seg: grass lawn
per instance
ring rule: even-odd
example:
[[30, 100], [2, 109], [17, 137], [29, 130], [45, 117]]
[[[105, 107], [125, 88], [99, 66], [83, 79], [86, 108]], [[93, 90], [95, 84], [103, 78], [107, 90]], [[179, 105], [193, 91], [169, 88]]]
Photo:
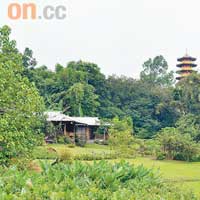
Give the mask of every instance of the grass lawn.
[[110, 151], [108, 146], [93, 144], [88, 144], [83, 148], [84, 147], [79, 147], [71, 148], [67, 147], [67, 145], [54, 144], [52, 145], [48, 145], [48, 147], [54, 148], [59, 153], [63, 151], [63, 150], [67, 150], [71, 152], [74, 156], [77, 155], [86, 154], [90, 154], [94, 153], [99, 154], [105, 152], [105, 153], [109, 153]]
[[194, 191], [200, 198], [200, 162], [195, 163], [191, 163], [179, 161], [158, 161], [151, 158], [136, 158], [138, 159], [130, 160], [131, 163], [138, 165], [142, 164], [143, 165], [148, 168], [152, 168], [159, 169], [160, 172], [163, 177], [168, 181], [179, 186], [184, 189], [189, 190], [187, 189]]
[[[133, 164], [138, 165], [143, 165], [148, 168], [154, 168], [155, 170], [159, 170], [161, 174], [164, 178], [165, 179], [171, 183], [176, 184], [182, 188], [191, 190], [194, 191], [200, 198], [200, 162], [192, 163], [185, 162], [179, 161], [159, 161], [155, 160], [152, 158], [146, 158], [142, 157], [142, 158], [131, 159], [127, 159], [127, 161]], [[75, 157], [75, 155], [86, 154], [90, 154], [94, 153], [99, 154], [105, 152], [105, 153], [109, 153], [110, 151], [109, 147], [95, 144], [89, 144], [84, 147], [85, 148], [80, 147], [70, 148], [65, 145], [49, 145], [46, 147], [55, 148], [58, 153], [63, 151], [64, 150], [69, 150]], [[118, 160], [112, 160], [109, 162], [115, 162]]]

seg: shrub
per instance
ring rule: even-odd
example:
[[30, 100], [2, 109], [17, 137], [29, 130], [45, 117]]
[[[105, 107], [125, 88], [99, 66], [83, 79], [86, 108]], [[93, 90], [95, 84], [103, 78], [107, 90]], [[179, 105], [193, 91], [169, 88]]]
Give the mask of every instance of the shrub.
[[86, 143], [87, 142], [83, 139], [76, 137], [75, 140], [76, 145], [80, 147], [85, 147]]
[[73, 156], [72, 153], [67, 150], [63, 150], [59, 153], [59, 157], [60, 161], [67, 161], [72, 160]]
[[149, 140], [138, 140], [140, 148], [139, 149], [139, 153], [143, 156], [147, 155], [148, 156], [156, 156], [160, 149], [160, 146], [157, 141], [152, 139], [147, 139]]
[[180, 153], [178, 153], [174, 156], [174, 160], [185, 161], [186, 159], [184, 155]]
[[194, 157], [198, 156], [200, 152], [200, 149], [199, 144], [194, 141], [193, 140], [190, 134], [181, 134], [177, 128], [168, 127], [161, 130], [157, 137], [157, 139], [159, 142], [161, 146], [161, 151], [166, 154], [166, 158], [169, 159], [180, 159], [186, 161], [191, 161], [193, 158]]
[[65, 136], [58, 136], [57, 141], [57, 143], [62, 144], [71, 144], [71, 141], [69, 137]]
[[72, 143], [67, 145], [69, 148], [75, 148], [76, 147], [75, 144]]
[[117, 117], [112, 120], [112, 125], [109, 130], [109, 144], [112, 149], [118, 153], [119, 157], [123, 158], [124, 157], [134, 157], [136, 154], [135, 143], [135, 139], [133, 136], [133, 126], [131, 118], [125, 118], [122, 120], [121, 120]]
[[193, 162], [200, 162], [200, 155], [196, 155], [195, 157], [194, 155], [190, 161]]
[[158, 174], [141, 166], [133, 166], [126, 162], [116, 163], [112, 165], [104, 161], [87, 164], [80, 162], [74, 162], [71, 164], [65, 164], [61, 163], [53, 166], [47, 163], [41, 162], [42, 173], [25, 170], [26, 171], [20, 171], [15, 167], [0, 170], [0, 199], [47, 199], [51, 200], [56, 199], [83, 200], [123, 200], [127, 199], [134, 200], [132, 199], [145, 200], [157, 200], [161, 199], [170, 200], [182, 199], [187, 200], [198, 200], [193, 194], [183, 191], [171, 185], [164, 183]]
[[160, 160], [165, 160], [166, 158], [166, 154], [164, 153], [159, 152], [157, 155], [157, 158], [155, 159]]
[[16, 166], [18, 170], [24, 170], [28, 168], [29, 168], [31, 161], [29, 159], [25, 158], [12, 158], [10, 161], [10, 165], [12, 165]]

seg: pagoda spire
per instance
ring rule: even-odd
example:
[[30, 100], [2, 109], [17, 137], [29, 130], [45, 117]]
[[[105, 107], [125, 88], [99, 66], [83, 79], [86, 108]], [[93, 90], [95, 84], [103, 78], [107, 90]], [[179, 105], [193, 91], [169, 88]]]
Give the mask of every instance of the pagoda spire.
[[178, 80], [180, 80], [186, 77], [195, 72], [197, 72], [193, 69], [197, 67], [198, 66], [194, 63], [196, 60], [196, 58], [194, 58], [190, 56], [189, 57], [188, 51], [186, 48], [186, 55], [181, 58], [180, 58], [176, 60], [180, 63], [176, 65], [178, 66], [176, 67], [180, 68], [177, 72], [178, 76], [175, 78]]
[[187, 47], [186, 50], [185, 56], [188, 57], [189, 56]]

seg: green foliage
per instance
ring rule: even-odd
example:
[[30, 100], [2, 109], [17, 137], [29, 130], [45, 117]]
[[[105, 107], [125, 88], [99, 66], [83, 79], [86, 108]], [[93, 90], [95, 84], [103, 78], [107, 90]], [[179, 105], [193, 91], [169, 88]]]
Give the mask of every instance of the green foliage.
[[86, 143], [86, 142], [85, 138], [80, 138], [76, 136], [75, 137], [75, 144], [80, 147], [85, 147]]
[[[46, 67], [37, 68], [32, 71], [32, 75], [29, 79], [36, 84], [37, 88], [40, 90], [40, 94], [44, 97], [46, 105], [49, 109], [54, 110], [61, 110], [70, 115], [77, 116], [95, 116], [100, 105], [99, 100], [99, 93], [96, 92], [97, 83], [99, 78], [104, 78], [97, 66], [93, 64], [80, 61], [76, 63], [74, 62], [69, 63], [66, 68], [59, 64], [56, 65], [56, 71], [54, 72], [49, 71]], [[99, 88], [101, 85], [99, 81]], [[96, 77], [96, 82], [94, 81]]]
[[98, 100], [97, 102], [98, 97], [94, 92], [95, 90], [93, 86], [86, 84], [76, 83], [78, 84], [75, 84], [71, 87], [69, 89], [66, 96], [66, 99], [70, 105], [69, 112], [70, 110], [71, 115], [76, 116], [94, 116], [96, 110], [99, 105]]
[[56, 135], [58, 131], [59, 127], [54, 125], [52, 122], [46, 122], [45, 125], [44, 129], [44, 133], [48, 136], [55, 138], [56, 138], [57, 135]]
[[168, 64], [166, 60], [165, 60], [163, 56], [157, 56], [153, 59], [150, 59], [143, 64], [143, 70], [141, 73], [141, 80], [148, 83], [151, 86], [159, 86], [157, 85], [164, 86], [170, 86], [173, 84], [174, 80], [173, 72], [168, 72]]
[[26, 47], [22, 56], [22, 62], [24, 69], [23, 74], [24, 76], [29, 78], [29, 80], [30, 80], [33, 74], [33, 70], [34, 68], [37, 64], [37, 62], [35, 58], [33, 58], [33, 51], [31, 49], [27, 48]]
[[199, 116], [192, 114], [188, 114], [186, 115], [182, 115], [184, 116], [180, 117], [176, 124], [177, 129], [178, 129], [181, 134], [189, 134], [193, 139], [194, 140], [198, 142], [199, 140], [200, 142], [200, 116]]
[[133, 132], [132, 126], [133, 128], [132, 119], [130, 118], [125, 118], [121, 120], [120, 119], [116, 117], [111, 122], [111, 126], [109, 130], [109, 144], [113, 150], [114, 150], [118, 153], [119, 157], [127, 157], [128, 155], [131, 157], [135, 156], [135, 150], [133, 145], [135, 140], [134, 141]]
[[[118, 77], [114, 75], [107, 78], [101, 73], [100, 69], [96, 64], [82, 61], [75, 62], [71, 62], [65, 67], [57, 63], [55, 72], [50, 71], [44, 66], [38, 68], [34, 68], [35, 62], [32, 51], [27, 48], [24, 53], [23, 58], [23, 65], [28, 72], [27, 76], [32, 83], [33, 81], [44, 98], [47, 109], [62, 110], [68, 115], [83, 116], [98, 116], [102, 118], [107, 118], [111, 119], [117, 116], [122, 119], [127, 116], [131, 117], [134, 124], [134, 132], [139, 138], [150, 139], [159, 132], [162, 128], [169, 127], [174, 127], [178, 119], [186, 115], [191, 115], [199, 116], [199, 83], [200, 77], [198, 74], [194, 74], [184, 79], [174, 86], [174, 81], [173, 72], [169, 72], [167, 62], [163, 56], [157, 56], [147, 61], [143, 64], [143, 70], [141, 73], [140, 80], [136, 80], [124, 76]], [[189, 126], [194, 133], [198, 128], [199, 120], [197, 120], [194, 127]], [[196, 131], [196, 142], [200, 137]]]
[[181, 134], [178, 129], [168, 127], [170, 128], [165, 128], [161, 130], [157, 137], [157, 139], [159, 142], [161, 146], [161, 153], [165, 154], [167, 159], [179, 159], [187, 161], [191, 161], [200, 154], [200, 145], [193, 141], [192, 137], [188, 134]]
[[112, 76], [107, 79], [108, 89], [110, 91], [111, 97], [112, 107], [110, 107], [108, 103], [106, 117], [113, 117], [118, 116], [122, 118], [126, 116], [131, 116], [134, 123], [134, 131], [137, 136], [141, 138], [149, 139], [154, 135], [162, 128], [169, 126], [174, 126], [178, 116], [177, 117], [176, 109], [173, 103], [173, 88], [164, 88], [159, 85], [152, 86], [147, 82], [133, 79], [125, 77], [120, 77]]
[[73, 156], [71, 152], [66, 149], [62, 150], [59, 154], [59, 160], [60, 162], [71, 161], [73, 160]]
[[109, 132], [110, 134], [114, 134], [118, 132], [118, 133], [126, 131], [130, 134], [133, 134], [133, 126], [132, 119], [129, 117], [122, 119], [121, 120], [117, 117], [115, 117], [111, 122], [111, 128], [110, 126]]
[[[29, 78], [30, 81], [35, 83], [41, 94], [44, 97], [47, 108], [53, 110], [63, 110], [67, 115], [84, 116], [98, 116], [102, 118], [107, 118], [111, 119], [117, 116], [123, 118], [130, 115], [134, 124], [134, 132], [141, 138], [152, 138], [153, 135], [162, 128], [169, 126], [174, 126], [178, 116], [173, 101], [173, 89], [170, 88], [173, 82], [173, 76], [171, 72], [167, 72], [168, 67], [165, 60], [162, 56], [158, 56], [144, 64], [144, 70], [141, 74], [141, 80], [135, 80], [124, 76], [118, 77], [114, 75], [107, 78], [101, 72], [99, 67], [95, 64], [81, 61], [68, 63], [67, 68], [57, 63], [55, 72], [51, 72], [45, 66], [32, 69]], [[28, 61], [32, 60], [32, 52], [26, 52], [24, 56]]]
[[137, 152], [138, 150], [139, 155], [144, 156], [155, 156], [157, 153], [158, 152], [160, 151], [160, 146], [158, 142], [156, 140], [152, 139], [145, 140], [139, 139], [137, 139], [136, 142], [139, 147], [138, 146]]
[[200, 89], [199, 85], [200, 81], [200, 75], [198, 74], [193, 74], [182, 80], [176, 85], [176, 90], [175, 88], [174, 94], [176, 102], [176, 106], [179, 108], [179, 112], [183, 115], [190, 114], [190, 113], [199, 116], [200, 102]]
[[72, 144], [68, 144], [67, 147], [70, 148], [75, 148], [77, 146], [75, 144], [71, 143]]
[[73, 158], [76, 160], [89, 161], [100, 160], [104, 160], [117, 159], [119, 155], [117, 155], [119, 154], [115, 152], [105, 153], [107, 152], [98, 153], [92, 152], [94, 153], [89, 153], [85, 154], [77, 155]]
[[71, 141], [69, 137], [61, 135], [62, 136], [58, 136], [57, 139], [57, 143], [60, 144], [71, 144]]
[[43, 121], [42, 114], [44, 108], [42, 99], [39, 95], [35, 87], [29, 82], [27, 78], [23, 77], [24, 67], [23, 68], [22, 55], [18, 51], [16, 47], [16, 42], [9, 39], [11, 31], [7, 26], [0, 29], [0, 95], [0, 108], [1, 112], [0, 119], [0, 163], [7, 163], [11, 157], [12, 158], [20, 156], [25, 155], [32, 150], [34, 146], [38, 144], [40, 136], [40, 130]]
[[[157, 156], [157, 160], [165, 160], [166, 158], [166, 153], [158, 152]], [[175, 159], [179, 160], [181, 159], [177, 159], [179, 158], [175, 156]]]
[[35, 159], [54, 159], [58, 158], [58, 154], [53, 148], [43, 147], [37, 147], [33, 150], [32, 154], [32, 158]]
[[182, 191], [170, 185], [163, 183], [162, 179], [151, 170], [147, 170], [143, 166], [135, 167], [125, 162], [117, 163], [112, 165], [104, 161], [100, 162], [95, 162], [92, 164], [84, 164], [80, 162], [76, 162], [71, 164], [59, 164], [52, 166], [46, 163], [41, 163], [42, 171], [41, 173], [37, 173], [28, 171], [19, 171], [14, 167], [4, 170], [0, 170], [0, 199], [53, 199], [86, 200], [95, 200], [99, 199], [112, 200], [136, 199], [145, 200], [147, 199], [152, 200], [166, 199], [167, 200], [176, 199], [193, 200], [197, 199], [193, 194]]

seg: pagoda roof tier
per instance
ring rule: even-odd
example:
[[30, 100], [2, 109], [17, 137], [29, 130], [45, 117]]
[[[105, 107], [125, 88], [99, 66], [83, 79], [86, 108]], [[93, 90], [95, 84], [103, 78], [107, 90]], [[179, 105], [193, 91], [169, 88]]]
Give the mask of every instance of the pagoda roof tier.
[[185, 56], [176, 60], [180, 61], [178, 62], [187, 61], [185, 60], [190, 61], [196, 61], [197, 59], [193, 57], [189, 56]]
[[182, 74], [187, 73], [187, 72], [191, 74], [192, 73], [196, 73], [198, 71], [190, 70], [186, 69], [188, 70], [179, 70], [175, 72], [178, 74]]
[[187, 66], [192, 67], [197, 67], [197, 64], [192, 63], [188, 64], [190, 63], [181, 63], [176, 65], [178, 66], [176, 67], [189, 67]]

